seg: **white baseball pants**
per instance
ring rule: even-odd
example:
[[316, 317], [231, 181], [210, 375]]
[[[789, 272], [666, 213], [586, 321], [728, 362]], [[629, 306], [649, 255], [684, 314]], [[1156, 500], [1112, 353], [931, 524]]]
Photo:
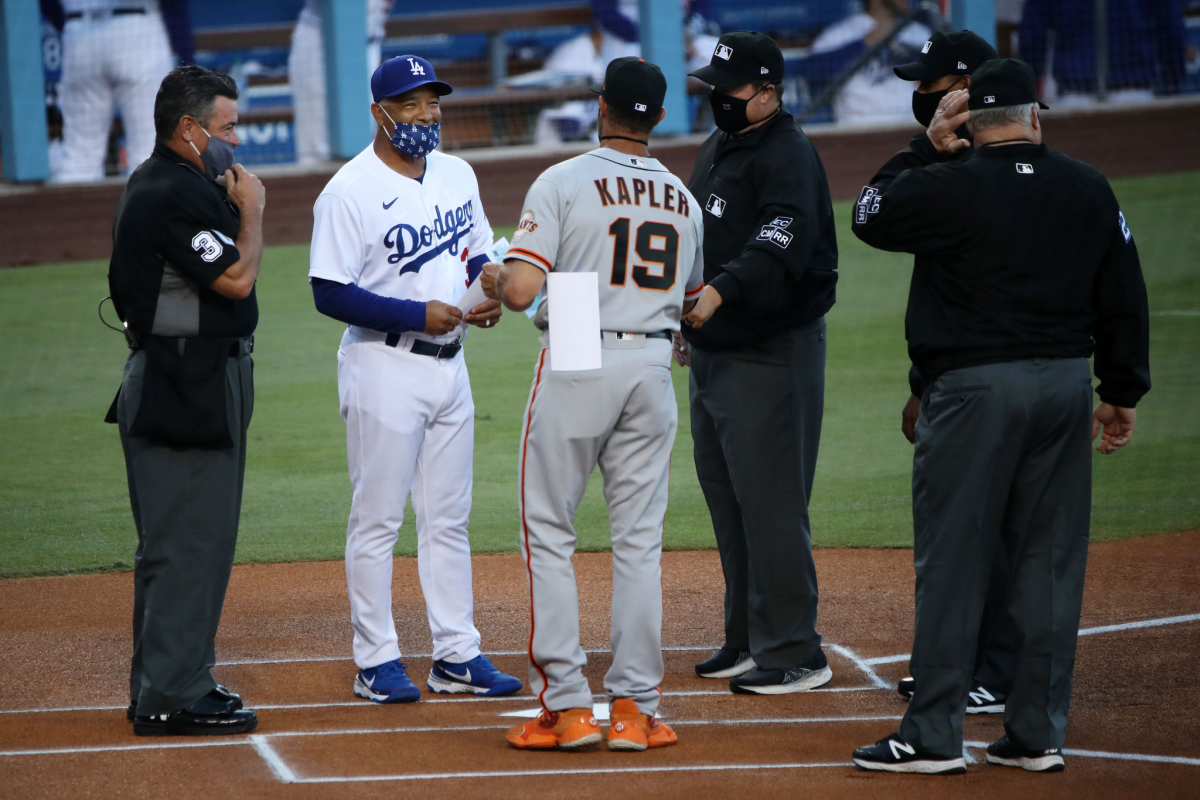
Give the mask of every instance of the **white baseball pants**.
[[115, 107], [120, 110], [124, 130], [128, 170], [132, 171], [151, 155], [155, 142], [153, 113], [156, 95], [162, 80], [172, 68], [174, 60], [162, 18], [156, 10], [149, 13], [67, 20], [63, 33], [63, 64], [59, 100], [63, 116], [63, 145], [60, 171], [50, 177], [52, 182], [77, 182], [98, 180], [104, 178], [104, 160]]
[[388, 347], [379, 335], [349, 328], [338, 352], [338, 379], [341, 415], [347, 426], [347, 453], [353, 497], [348, 527], [345, 561], [354, 635], [354, 662], [363, 670], [401, 657], [392, 609], [393, 553], [410, 491], [416, 516], [419, 576], [432, 635], [434, 659], [462, 663], [479, 655], [480, 636], [474, 625], [471, 557], [467, 527], [471, 504], [473, 453], [474, 407], [467, 369], [462, 354], [446, 360], [406, 352], [404, 340], [398, 347]]

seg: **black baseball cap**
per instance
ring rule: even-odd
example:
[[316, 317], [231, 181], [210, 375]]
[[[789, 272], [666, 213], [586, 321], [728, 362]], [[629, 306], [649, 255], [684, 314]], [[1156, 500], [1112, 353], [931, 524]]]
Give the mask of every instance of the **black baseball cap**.
[[973, 74], [984, 62], [998, 58], [996, 50], [983, 38], [968, 30], [943, 32], [937, 30], [924, 45], [917, 61], [894, 67], [894, 74], [903, 80], [918, 81], [933, 81], [948, 75]]
[[635, 113], [643, 113], [656, 116], [663, 107], [667, 84], [661, 69], [656, 65], [634, 56], [616, 58], [607, 65], [604, 83], [592, 85], [591, 89], [605, 99], [608, 104], [616, 108]]
[[1010, 106], [1018, 106], [1036, 102], [1043, 109], [1048, 109], [1046, 105], [1040, 102], [1037, 95], [1035, 75], [1031, 66], [1025, 62], [1018, 59], [994, 59], [984, 63], [974, 74], [969, 91], [968, 109], [973, 111]]
[[764, 79], [775, 85], [782, 83], [784, 74], [784, 58], [778, 45], [771, 37], [756, 31], [733, 31], [721, 36], [708, 65], [688, 74], [714, 87], [731, 89]]

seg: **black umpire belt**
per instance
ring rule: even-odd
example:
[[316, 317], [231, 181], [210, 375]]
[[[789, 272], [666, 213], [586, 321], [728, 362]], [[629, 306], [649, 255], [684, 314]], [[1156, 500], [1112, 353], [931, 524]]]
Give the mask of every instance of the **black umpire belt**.
[[[450, 359], [457, 355], [462, 349], [461, 340], [440, 345], [420, 340], [413, 340], [412, 344], [408, 351], [415, 354], [433, 357], [439, 359]], [[387, 334], [385, 344], [389, 347], [396, 347], [400, 340], [400, 334]]]
[[[247, 356], [254, 352], [254, 335], [248, 337], [233, 339], [228, 339], [229, 347], [228, 356], [234, 358]], [[154, 338], [169, 342], [177, 342], [180, 354], [185, 352], [190, 337], [173, 337], [155, 336]], [[131, 349], [138, 350], [143, 349], [141, 342], [147, 337], [139, 337], [138, 344]]]

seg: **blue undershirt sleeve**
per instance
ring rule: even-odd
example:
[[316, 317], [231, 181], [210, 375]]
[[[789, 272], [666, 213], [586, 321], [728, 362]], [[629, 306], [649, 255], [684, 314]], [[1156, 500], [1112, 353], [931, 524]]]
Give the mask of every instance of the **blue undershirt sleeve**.
[[313, 277], [311, 282], [316, 308], [320, 313], [345, 323], [385, 333], [400, 333], [425, 330], [425, 302], [384, 297], [361, 288], [356, 285]]
[[481, 272], [484, 264], [488, 262], [488, 256], [485, 254], [480, 254], [470, 258], [467, 263], [468, 285], [474, 281]]

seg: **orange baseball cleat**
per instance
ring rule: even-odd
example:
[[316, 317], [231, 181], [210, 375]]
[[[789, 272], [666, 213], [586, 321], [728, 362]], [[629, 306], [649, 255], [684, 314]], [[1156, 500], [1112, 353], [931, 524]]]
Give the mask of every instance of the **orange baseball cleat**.
[[608, 749], [613, 750], [628, 750], [641, 751], [651, 748], [668, 746], [677, 743], [677, 735], [669, 726], [648, 715], [640, 713], [633, 699], [627, 698], [619, 698], [614, 701], [611, 710], [610, 728], [608, 738]]
[[549, 749], [553, 748], [573, 750], [599, 743], [603, 739], [592, 709], [573, 708], [568, 710], [553, 712], [543, 710], [537, 718], [509, 730], [507, 740], [510, 745], [519, 749]]

